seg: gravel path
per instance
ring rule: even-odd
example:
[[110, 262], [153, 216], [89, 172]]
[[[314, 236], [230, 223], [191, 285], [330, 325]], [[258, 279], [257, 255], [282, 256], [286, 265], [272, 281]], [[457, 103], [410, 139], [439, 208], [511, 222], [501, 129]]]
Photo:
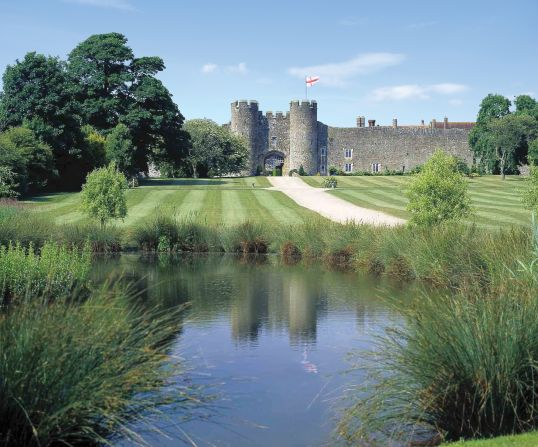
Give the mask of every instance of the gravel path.
[[325, 192], [327, 189], [311, 187], [297, 177], [267, 177], [273, 187], [269, 189], [277, 190], [286, 194], [298, 204], [304, 207], [316, 212], [329, 219], [338, 222], [343, 223], [351, 221], [379, 226], [397, 226], [405, 223], [405, 220], [380, 212], [356, 206], [346, 201]]

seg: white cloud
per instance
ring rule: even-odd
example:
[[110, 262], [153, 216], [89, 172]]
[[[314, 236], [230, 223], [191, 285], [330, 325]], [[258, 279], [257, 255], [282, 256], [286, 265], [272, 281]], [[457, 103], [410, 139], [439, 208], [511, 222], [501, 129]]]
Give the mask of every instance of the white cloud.
[[231, 65], [226, 67], [228, 72], [235, 74], [239, 74], [243, 75], [247, 73], [248, 72], [247, 68], [246, 63], [242, 62], [235, 65]]
[[288, 73], [296, 77], [303, 78], [309, 75], [320, 76], [320, 83], [333, 86], [341, 86], [346, 84], [348, 80], [358, 75], [367, 74], [383, 68], [400, 64], [405, 58], [404, 54], [390, 53], [365, 53], [344, 62], [301, 67], [292, 67], [288, 69]]
[[207, 74], [215, 72], [218, 68], [219, 67], [215, 64], [211, 63], [206, 63], [208, 64], [204, 64], [201, 69], [202, 73]]
[[459, 99], [451, 99], [447, 102], [451, 105], [454, 106], [458, 106], [463, 105], [463, 100]]
[[419, 99], [429, 99], [432, 94], [450, 95], [466, 91], [468, 87], [462, 84], [446, 83], [439, 83], [441, 84], [425, 85], [412, 84], [395, 86], [383, 87], [376, 89], [372, 92], [372, 97], [375, 101], [394, 100]]
[[134, 11], [135, 7], [127, 0], [64, 0], [65, 2], [98, 7], [102, 8], [113, 9], [128, 11]]

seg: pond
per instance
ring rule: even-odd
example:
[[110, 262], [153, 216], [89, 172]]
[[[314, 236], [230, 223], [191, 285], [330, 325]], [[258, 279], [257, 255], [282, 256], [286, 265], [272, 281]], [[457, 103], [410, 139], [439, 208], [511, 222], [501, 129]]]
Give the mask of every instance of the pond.
[[[319, 446], [331, 443], [337, 415], [337, 408], [345, 386], [352, 377], [343, 373], [351, 366], [346, 357], [352, 350], [367, 350], [372, 347], [373, 338], [399, 319], [382, 304], [380, 297], [387, 294], [405, 297], [417, 292], [414, 287], [352, 272], [329, 271], [321, 266], [284, 265], [275, 256], [247, 261], [227, 256], [147, 257], [136, 255], [124, 255], [118, 258], [103, 260], [96, 265], [96, 276], [101, 277], [115, 273], [137, 280], [147, 302], [167, 306], [189, 303], [183, 315], [184, 323], [174, 346], [174, 354], [182, 357], [190, 368], [189, 379], [218, 394], [215, 413], [209, 421], [196, 420], [184, 423], [181, 414], [168, 413], [159, 426], [170, 436], [150, 434], [148, 439], [155, 446], [178, 446], [177, 436], [189, 436], [198, 446]], [[361, 380], [354, 373], [353, 381]], [[176, 421], [182, 428], [173, 428]]]

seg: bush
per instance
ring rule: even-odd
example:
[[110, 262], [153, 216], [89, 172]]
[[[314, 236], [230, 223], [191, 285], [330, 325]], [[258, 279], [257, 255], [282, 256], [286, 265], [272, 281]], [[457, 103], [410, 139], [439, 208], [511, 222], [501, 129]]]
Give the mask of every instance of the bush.
[[127, 214], [127, 209], [125, 191], [128, 187], [126, 177], [118, 170], [113, 162], [109, 166], [97, 169], [88, 174], [86, 181], [82, 188], [81, 196], [82, 208], [88, 215], [91, 218], [97, 219], [103, 228], [110, 219], [123, 219]]
[[290, 177], [294, 175], [292, 174], [298, 174], [298, 170], [297, 169], [293, 169], [289, 171], [289, 175]]
[[365, 442], [372, 437], [386, 445], [393, 444], [386, 438], [397, 439], [405, 443], [420, 439], [430, 438], [437, 433], [450, 440], [475, 437], [487, 437], [520, 432], [535, 429], [538, 424], [538, 381], [536, 377], [536, 360], [538, 356], [538, 297], [537, 293], [538, 275], [532, 264], [522, 263], [520, 269], [511, 276], [505, 271], [495, 281], [494, 287], [484, 289], [479, 285], [470, 286], [459, 293], [442, 296], [434, 292], [421, 296], [412, 303], [391, 302], [397, 312], [404, 317], [405, 323], [389, 330], [379, 341], [375, 353], [366, 367], [371, 380], [367, 380], [369, 387], [363, 386], [353, 390], [349, 395], [360, 396], [358, 401], [354, 401], [342, 420], [340, 432], [348, 441]]
[[323, 182], [323, 187], [326, 188], [336, 188], [338, 183], [336, 178], [334, 176], [330, 176], [330, 177], [325, 178]]
[[31, 243], [28, 249], [19, 245], [0, 246], [0, 306], [26, 299], [32, 299], [40, 296], [51, 297], [62, 297], [67, 295], [77, 286], [85, 286], [88, 280], [91, 263], [89, 245], [81, 251], [68, 249], [55, 243], [46, 242], [37, 254]]
[[410, 184], [406, 194], [409, 200], [407, 208], [411, 215], [410, 224], [432, 226], [448, 220], [457, 221], [469, 215], [471, 211], [470, 206], [470, 199], [467, 192], [468, 184], [464, 177], [457, 171], [457, 162], [455, 158], [438, 150], [432, 156], [425, 164], [422, 171]]
[[300, 165], [298, 172], [299, 175], [302, 176], [306, 176], [307, 174], [303, 166], [304, 165]]
[[147, 429], [152, 417], [161, 405], [180, 404], [184, 409], [195, 401], [194, 392], [175, 379], [173, 385], [167, 380], [172, 374], [177, 375], [180, 367], [177, 360], [172, 367], [163, 368], [165, 362], [171, 362], [167, 354], [178, 328], [178, 311], [167, 310], [166, 314], [157, 309], [143, 310], [118, 289], [108, 285], [81, 300], [75, 295], [64, 298], [58, 297], [53, 301], [34, 299], [12, 309], [0, 319], [0, 439], [0, 444], [7, 447], [25, 446], [30, 447], [61, 445], [110, 445], [110, 437], [125, 437], [130, 445], [142, 445], [143, 439], [138, 431]]

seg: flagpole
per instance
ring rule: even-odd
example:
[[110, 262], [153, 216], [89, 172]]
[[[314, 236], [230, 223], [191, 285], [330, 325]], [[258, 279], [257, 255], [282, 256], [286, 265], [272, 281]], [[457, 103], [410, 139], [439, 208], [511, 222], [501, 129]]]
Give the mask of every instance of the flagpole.
[[305, 99], [308, 100], [308, 93], [306, 92], [308, 92], [307, 88], [308, 89], [307, 78], [305, 78]]

